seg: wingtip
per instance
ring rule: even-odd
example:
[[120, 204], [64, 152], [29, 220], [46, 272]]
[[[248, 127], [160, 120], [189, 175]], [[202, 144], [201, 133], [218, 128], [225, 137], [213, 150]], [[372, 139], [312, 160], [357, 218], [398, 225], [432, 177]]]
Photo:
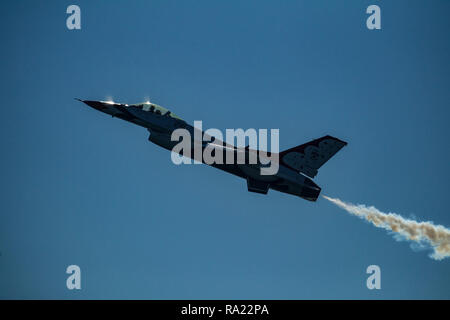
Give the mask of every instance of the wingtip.
[[82, 102], [84, 102], [84, 100], [77, 98], [73, 98], [76, 100]]
[[345, 147], [348, 143], [347, 142], [335, 137], [331, 136], [332, 135], [328, 135], [323, 138], [327, 138], [335, 140], [339, 142], [341, 142]]

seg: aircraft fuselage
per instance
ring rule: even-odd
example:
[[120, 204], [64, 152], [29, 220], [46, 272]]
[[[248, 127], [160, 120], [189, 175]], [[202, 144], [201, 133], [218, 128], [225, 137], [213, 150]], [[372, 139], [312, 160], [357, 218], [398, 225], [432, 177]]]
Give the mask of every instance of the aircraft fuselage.
[[[159, 146], [171, 151], [178, 141], [172, 141], [171, 136], [173, 131], [179, 128], [187, 129], [191, 134], [192, 139], [194, 139], [194, 131], [198, 130], [173, 114], [168, 110], [153, 104], [148, 103], [133, 105], [122, 104], [111, 102], [80, 100], [89, 106], [97, 110], [118, 118], [122, 119], [146, 128], [150, 133], [149, 140]], [[315, 201], [320, 193], [321, 188], [314, 183], [309, 177], [286, 166], [279, 164], [277, 173], [272, 175], [261, 175], [261, 162], [254, 164], [248, 162], [248, 155], [244, 163], [222, 164], [214, 163], [210, 165], [219, 169], [240, 177], [246, 179], [249, 191], [265, 194], [271, 189], [298, 196], [311, 201]], [[231, 147], [235, 160], [238, 153], [258, 152], [247, 148], [236, 148], [216, 139], [213, 145], [224, 145], [229, 150]], [[194, 145], [197, 141], [192, 141], [192, 147], [191, 158], [198, 161], [205, 163], [202, 158], [198, 159], [195, 156]], [[202, 148], [204, 149], [207, 144], [203, 143]], [[204, 134], [202, 130], [201, 134], [202, 138]]]

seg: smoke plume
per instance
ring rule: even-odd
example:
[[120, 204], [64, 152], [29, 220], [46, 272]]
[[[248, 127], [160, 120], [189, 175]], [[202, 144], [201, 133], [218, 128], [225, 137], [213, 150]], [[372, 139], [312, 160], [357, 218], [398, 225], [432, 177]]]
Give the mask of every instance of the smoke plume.
[[350, 213], [359, 217], [371, 223], [376, 227], [385, 229], [393, 232], [402, 239], [408, 240], [421, 246], [426, 246], [433, 250], [430, 256], [432, 259], [439, 260], [450, 257], [450, 230], [441, 225], [435, 225], [431, 222], [419, 222], [405, 218], [395, 213], [384, 213], [372, 206], [368, 207], [364, 205], [356, 205], [342, 201], [340, 199], [323, 196], [324, 198]]

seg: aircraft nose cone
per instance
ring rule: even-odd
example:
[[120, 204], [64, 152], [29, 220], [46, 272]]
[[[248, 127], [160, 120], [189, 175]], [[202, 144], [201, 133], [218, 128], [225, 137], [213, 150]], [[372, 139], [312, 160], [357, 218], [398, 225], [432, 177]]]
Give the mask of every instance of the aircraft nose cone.
[[104, 109], [104, 104], [102, 102], [89, 100], [85, 100], [77, 99], [78, 100], [95, 109], [101, 111]]

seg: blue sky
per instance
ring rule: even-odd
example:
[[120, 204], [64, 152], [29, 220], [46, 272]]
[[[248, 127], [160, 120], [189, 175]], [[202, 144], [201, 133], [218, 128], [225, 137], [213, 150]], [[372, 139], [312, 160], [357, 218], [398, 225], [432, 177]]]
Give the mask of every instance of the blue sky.
[[[6, 1], [2, 6], [0, 29], [2, 42], [0, 86], [2, 101], [1, 133], [0, 298], [127, 299], [361, 299], [450, 298], [449, 261], [430, 260], [427, 251], [413, 251], [408, 243], [395, 241], [392, 236], [320, 199], [315, 203], [272, 191], [266, 196], [247, 192], [245, 181], [205, 165], [175, 166], [170, 160], [170, 153], [148, 142], [146, 130], [95, 111], [72, 99], [76, 97], [134, 103], [150, 98], [190, 122], [202, 119], [204, 128], [280, 128], [280, 149], [286, 149], [329, 133], [350, 143], [322, 168], [315, 180], [322, 188], [323, 194], [397, 213], [450, 227], [447, 199], [450, 179], [448, 137], [450, 65], [449, 1], [204, 1]], [[370, 31], [365, 27], [366, 7], [377, 3], [382, 9], [382, 30]], [[82, 290], [66, 290], [66, 266], [78, 264], [82, 271]], [[66, 7], [74, 3], [81, 7], [82, 30], [71, 31], [66, 28]], [[365, 269], [373, 263], [381, 267], [381, 290], [367, 290]]]

